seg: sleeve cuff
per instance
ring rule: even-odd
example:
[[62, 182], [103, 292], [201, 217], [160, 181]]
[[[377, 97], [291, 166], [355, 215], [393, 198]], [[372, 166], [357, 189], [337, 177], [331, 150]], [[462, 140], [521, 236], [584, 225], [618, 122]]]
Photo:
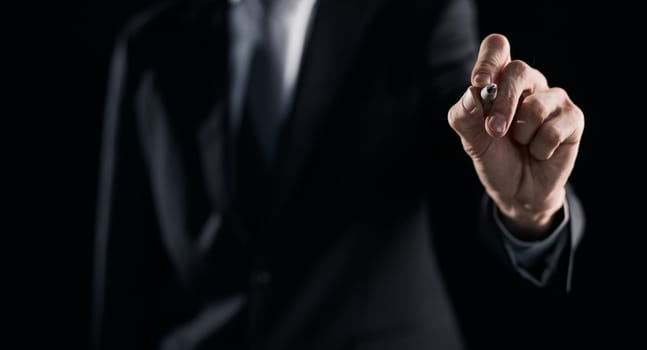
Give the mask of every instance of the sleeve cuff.
[[496, 223], [502, 234], [504, 246], [509, 259], [517, 272], [525, 279], [537, 286], [541, 287], [546, 286], [553, 275], [558, 266], [560, 254], [568, 242], [567, 239], [568, 223], [570, 219], [568, 201], [566, 200], [562, 209], [563, 213], [563, 217], [561, 221], [549, 236], [540, 241], [524, 241], [517, 238], [509, 231], [500, 218], [500, 214], [496, 205], [492, 205], [493, 210], [492, 214]]

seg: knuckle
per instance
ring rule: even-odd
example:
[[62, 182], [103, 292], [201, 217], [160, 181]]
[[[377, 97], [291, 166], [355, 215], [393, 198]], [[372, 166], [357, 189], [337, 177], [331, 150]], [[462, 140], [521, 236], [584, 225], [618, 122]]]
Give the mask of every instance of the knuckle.
[[524, 77], [529, 75], [531, 68], [528, 64], [523, 61], [516, 59], [518, 60], [513, 60], [509, 62], [507, 66], [505, 68], [505, 74], [512, 76], [520, 76]]
[[549, 146], [558, 145], [561, 141], [561, 133], [559, 129], [553, 126], [548, 126], [546, 127], [545, 127], [542, 133], [542, 137], [543, 143]]
[[540, 123], [544, 120], [547, 119], [551, 112], [546, 104], [541, 102], [539, 99], [533, 96], [530, 96], [522, 101], [523, 108], [527, 111], [528, 122]]
[[556, 94], [562, 99], [565, 101], [570, 102], [568, 94], [565, 89], [564, 89], [560, 87], [553, 87], [549, 90], [553, 93]]

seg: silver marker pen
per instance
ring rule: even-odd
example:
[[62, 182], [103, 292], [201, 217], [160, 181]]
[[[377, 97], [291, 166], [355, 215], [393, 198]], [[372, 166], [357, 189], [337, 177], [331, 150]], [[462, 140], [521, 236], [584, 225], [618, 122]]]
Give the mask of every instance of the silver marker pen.
[[[496, 98], [497, 94], [497, 84], [492, 83], [487, 85], [481, 89], [480, 94], [482, 101], [486, 109], [489, 109]], [[527, 121], [519, 120], [515, 118], [514, 123], [524, 123]]]
[[487, 85], [481, 89], [480, 94], [482, 101], [488, 104], [490, 104], [496, 99], [497, 93], [497, 84], [493, 83]]

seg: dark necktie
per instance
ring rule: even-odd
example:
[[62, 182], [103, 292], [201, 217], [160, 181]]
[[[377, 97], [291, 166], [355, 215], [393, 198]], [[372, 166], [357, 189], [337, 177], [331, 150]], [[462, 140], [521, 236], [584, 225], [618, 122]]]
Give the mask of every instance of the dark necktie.
[[259, 19], [259, 38], [253, 49], [249, 67], [247, 93], [245, 104], [246, 111], [253, 134], [257, 141], [258, 149], [263, 166], [267, 169], [271, 168], [276, 158], [276, 152], [279, 140], [280, 127], [282, 114], [281, 105], [282, 83], [285, 36], [278, 20], [280, 20], [279, 14], [280, 6], [276, 6], [277, 0], [264, 0], [259, 2], [264, 6]]
[[249, 65], [246, 92], [242, 110], [243, 114], [240, 132], [239, 165], [238, 185], [240, 206], [244, 208], [243, 219], [252, 230], [257, 230], [262, 224], [266, 207], [272, 198], [276, 173], [275, 169], [281, 122], [281, 98], [284, 44], [286, 40], [281, 40], [281, 29], [275, 2], [263, 2], [263, 9], [253, 24], [258, 30], [258, 39], [253, 47]]

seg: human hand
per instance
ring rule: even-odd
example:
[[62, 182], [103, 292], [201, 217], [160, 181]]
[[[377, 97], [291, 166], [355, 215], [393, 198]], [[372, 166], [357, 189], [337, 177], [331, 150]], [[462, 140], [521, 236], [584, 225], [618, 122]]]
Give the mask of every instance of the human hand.
[[[498, 34], [490, 34], [482, 41], [477, 60], [472, 72], [471, 85], [463, 96], [448, 112], [448, 122], [460, 137], [465, 151], [471, 158], [479, 178], [485, 189], [503, 215], [506, 223], [518, 237], [529, 240], [542, 238], [547, 235], [555, 215], [563, 206], [565, 199], [565, 185], [573, 169], [584, 127], [584, 116], [579, 107], [574, 104], [563, 89], [549, 86], [543, 74], [521, 60], [511, 60], [509, 42], [505, 36]], [[480, 89], [490, 83], [496, 83], [498, 87], [497, 97], [491, 105], [481, 102]]]

